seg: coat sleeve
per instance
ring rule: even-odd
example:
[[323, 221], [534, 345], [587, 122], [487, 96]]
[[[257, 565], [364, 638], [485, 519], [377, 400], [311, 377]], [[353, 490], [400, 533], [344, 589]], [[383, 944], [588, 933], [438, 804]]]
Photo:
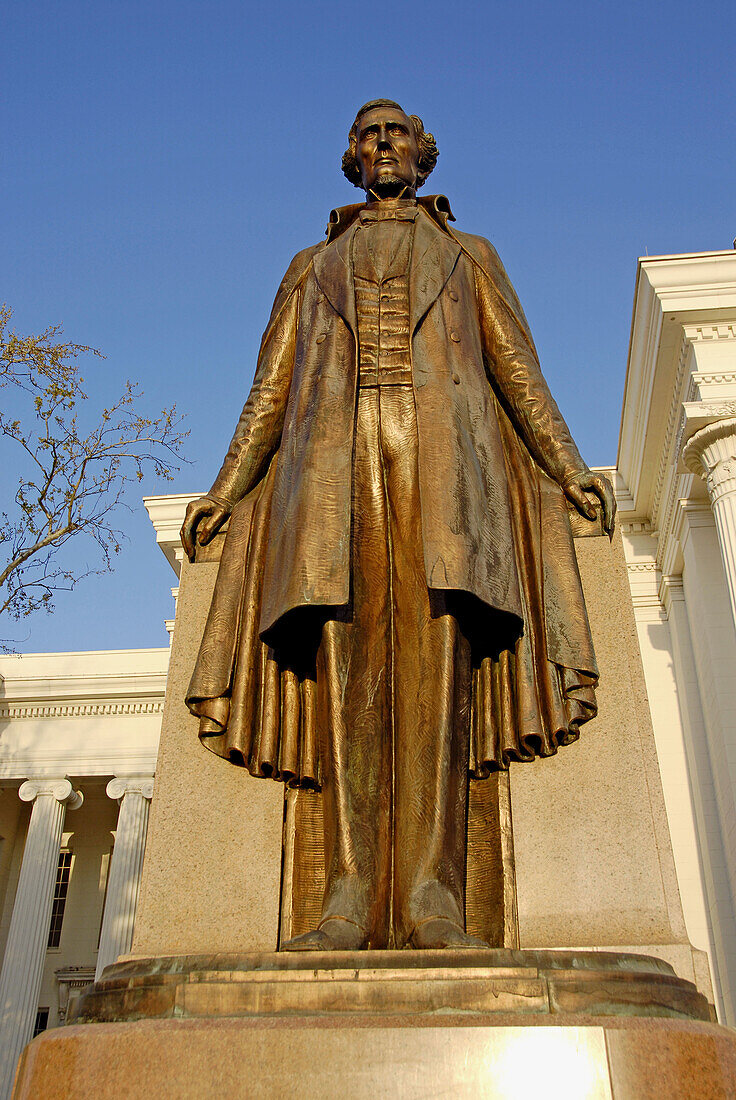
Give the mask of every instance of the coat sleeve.
[[230, 509], [253, 489], [265, 472], [269, 461], [279, 445], [288, 401], [293, 370], [302, 284], [317, 245], [298, 254], [292, 262], [278, 291], [268, 325], [262, 339], [253, 385], [242, 411], [226, 457], [208, 495]]
[[482, 238], [474, 237], [470, 248], [462, 241], [474, 262], [476, 290], [484, 355], [491, 379], [528, 449], [545, 472], [561, 485], [574, 476], [588, 470], [542, 374], [535, 348], [524, 313], [498, 256], [490, 243]]

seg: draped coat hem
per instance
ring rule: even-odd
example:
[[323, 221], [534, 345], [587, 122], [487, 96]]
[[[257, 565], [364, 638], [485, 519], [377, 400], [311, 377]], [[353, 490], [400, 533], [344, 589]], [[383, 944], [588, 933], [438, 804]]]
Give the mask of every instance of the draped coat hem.
[[[566, 503], [561, 490], [535, 464], [500, 404], [496, 403], [507, 468], [513, 530], [523, 609], [523, 630], [500, 648], [498, 642], [498, 612], [473, 599], [472, 610], [457, 611], [463, 628], [463, 614], [473, 618], [466, 624], [473, 650], [469, 775], [481, 779], [512, 764], [551, 756], [578, 738], [581, 726], [596, 715], [595, 688], [598, 678]], [[279, 780], [294, 788], [321, 789], [316, 656], [322, 621], [346, 609], [300, 609], [291, 613], [282, 645], [271, 645], [259, 635], [261, 592], [277, 454], [259, 485], [233, 508], [201, 648], [186, 698], [190, 711], [200, 719], [199, 737], [206, 748], [258, 777]]]

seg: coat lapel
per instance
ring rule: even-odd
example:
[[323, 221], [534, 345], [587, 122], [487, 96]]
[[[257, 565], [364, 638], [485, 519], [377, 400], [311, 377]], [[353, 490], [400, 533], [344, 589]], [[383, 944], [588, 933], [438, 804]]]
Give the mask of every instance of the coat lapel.
[[416, 221], [411, 263], [409, 295], [410, 331], [412, 335], [421, 321], [441, 292], [454, 268], [461, 251], [459, 245], [436, 225], [432, 219], [420, 208]]
[[357, 340], [357, 320], [354, 285], [351, 261], [351, 250], [355, 227], [351, 226], [335, 240], [331, 241], [315, 257], [313, 267], [318, 284], [334, 309], [341, 315]]
[[[457, 242], [435, 224], [431, 217], [420, 207], [416, 220], [411, 262], [409, 295], [410, 329], [412, 335], [442, 290], [453, 270], [461, 251]], [[351, 256], [352, 243], [356, 227], [355, 223], [330, 242], [314, 257], [314, 272], [320, 287], [334, 308], [343, 318], [357, 339], [357, 318]]]

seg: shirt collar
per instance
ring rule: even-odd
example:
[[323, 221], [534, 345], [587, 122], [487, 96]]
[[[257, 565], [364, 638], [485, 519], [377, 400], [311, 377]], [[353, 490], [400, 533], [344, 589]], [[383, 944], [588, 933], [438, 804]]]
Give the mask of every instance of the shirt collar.
[[[326, 233], [328, 243], [333, 241], [348, 229], [357, 219], [361, 210], [366, 210], [366, 204], [354, 204], [349, 206], [334, 209], [331, 213]], [[446, 230], [448, 221], [455, 221], [446, 197], [441, 195], [417, 196], [417, 206], [425, 211], [441, 229]]]

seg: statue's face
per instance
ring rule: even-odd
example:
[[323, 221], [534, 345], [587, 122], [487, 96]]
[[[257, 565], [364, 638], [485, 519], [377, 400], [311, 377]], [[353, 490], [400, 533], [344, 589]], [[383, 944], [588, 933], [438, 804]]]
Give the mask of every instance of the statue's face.
[[419, 152], [412, 121], [401, 111], [395, 108], [379, 107], [366, 112], [359, 120], [356, 154], [361, 173], [362, 186], [367, 192], [370, 188], [379, 194], [409, 186], [415, 188], [417, 177]]

